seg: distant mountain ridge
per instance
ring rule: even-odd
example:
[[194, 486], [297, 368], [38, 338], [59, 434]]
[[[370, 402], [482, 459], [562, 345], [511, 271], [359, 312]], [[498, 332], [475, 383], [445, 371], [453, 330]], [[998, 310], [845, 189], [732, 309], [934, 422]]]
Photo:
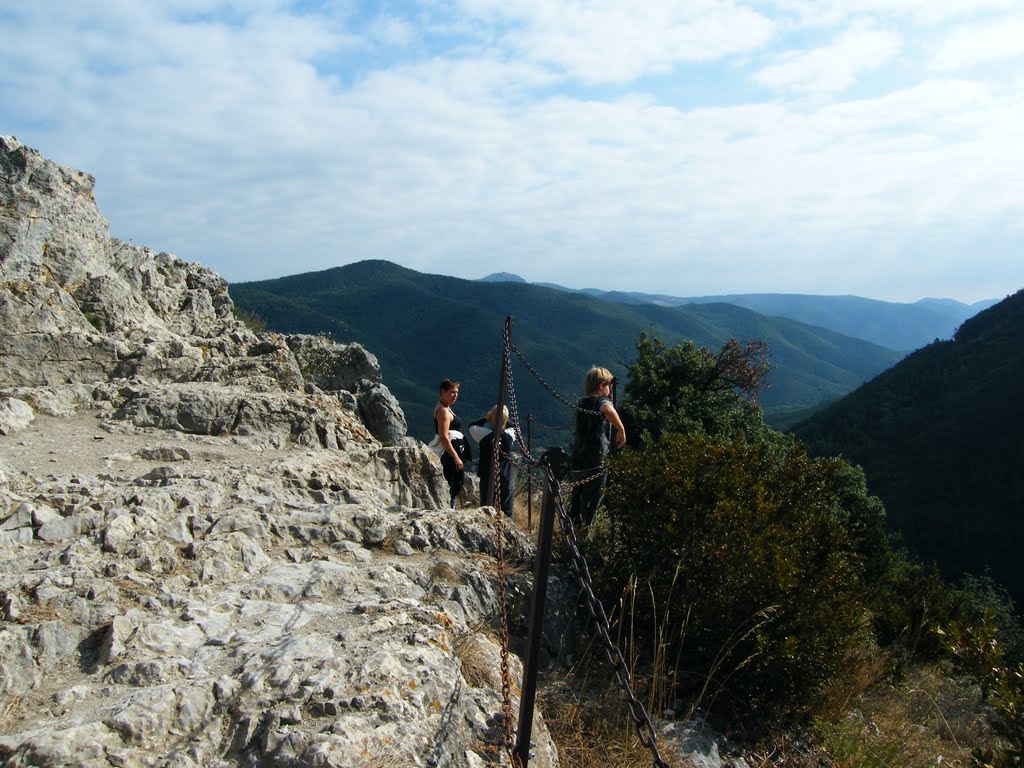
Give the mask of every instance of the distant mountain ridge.
[[502, 348], [501, 335], [506, 316], [514, 316], [513, 342], [544, 380], [540, 382], [517, 366], [516, 384], [522, 410], [544, 424], [559, 426], [571, 420], [571, 412], [547, 391], [548, 387], [571, 401], [580, 395], [582, 375], [593, 364], [603, 364], [622, 376], [642, 332], [673, 343], [688, 339], [716, 349], [732, 336], [741, 340], [760, 338], [769, 343], [774, 369], [761, 400], [769, 417], [819, 406], [848, 392], [899, 360], [901, 353], [784, 318], [771, 318], [725, 303], [671, 307], [648, 304], [629, 305], [515, 281], [474, 281], [416, 272], [385, 261], [371, 260], [323, 271], [258, 282], [231, 284], [231, 294], [238, 307], [264, 318], [270, 329], [292, 333], [328, 333], [341, 341], [358, 341], [375, 352], [393, 393], [400, 399], [414, 437], [431, 438], [430, 414], [441, 378], [456, 377], [464, 383], [457, 413], [472, 420], [484, 414], [497, 396]]
[[[889, 302], [848, 295], [764, 294], [730, 294], [710, 296], [683, 297], [635, 292], [607, 291], [594, 288], [572, 289], [549, 283], [537, 283], [541, 286], [574, 293], [580, 293], [623, 304], [653, 304], [661, 306], [680, 306], [688, 304], [724, 303], [743, 307], [767, 316], [781, 317], [824, 328], [885, 347], [906, 352], [919, 348], [937, 339], [949, 339], [964, 321], [997, 302], [993, 299], [967, 304], [951, 299], [925, 298], [913, 303]], [[522, 277], [508, 273], [497, 273], [482, 279], [490, 281], [502, 280], [524, 282]]]
[[948, 575], [991, 572], [1024, 606], [1024, 574], [1018, 566], [1020, 542], [1024, 539], [1024, 474], [1020, 469], [1024, 451], [1024, 410], [1021, 406], [1021, 383], [1024, 379], [1024, 289], [966, 321], [952, 340], [933, 342], [793, 429], [819, 455], [841, 455], [864, 468], [871, 492], [883, 499], [893, 526], [903, 532], [906, 542], [928, 560], [934, 558]]

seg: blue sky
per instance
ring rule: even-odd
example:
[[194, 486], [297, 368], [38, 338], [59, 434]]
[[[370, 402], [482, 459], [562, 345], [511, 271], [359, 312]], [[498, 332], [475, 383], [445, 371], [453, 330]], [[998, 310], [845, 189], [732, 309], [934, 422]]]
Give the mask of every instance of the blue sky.
[[684, 296], [747, 292], [851, 294], [896, 301], [945, 296], [965, 301], [1004, 297], [1024, 286], [1024, 8], [1020, 0], [712, 0], [621, 2], [558, 0], [428, 0], [420, 2], [129, 0], [39, 0], [0, 7], [0, 129], [51, 158], [95, 175], [97, 201], [117, 237], [202, 263], [235, 282], [324, 269], [369, 258], [386, 259], [420, 271], [475, 278], [503, 270], [533, 281]]

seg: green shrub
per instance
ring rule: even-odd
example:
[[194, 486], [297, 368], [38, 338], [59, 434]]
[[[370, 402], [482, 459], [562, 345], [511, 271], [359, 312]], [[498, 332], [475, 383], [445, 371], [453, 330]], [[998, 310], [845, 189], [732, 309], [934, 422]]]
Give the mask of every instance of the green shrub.
[[613, 458], [613, 481], [606, 500], [607, 524], [596, 528], [589, 548], [606, 605], [615, 601], [632, 578], [650, 587], [652, 609], [638, 602], [635, 610], [648, 613], [634, 618], [636, 631], [657, 627], [659, 614], [686, 618], [686, 631], [662, 633], [684, 646], [668, 656], [681, 659], [680, 681], [707, 686], [711, 699], [734, 710], [768, 716], [795, 714], [812, 709], [828, 685], [844, 675], [844, 661], [865, 633], [860, 567], [851, 553], [856, 547], [847, 530], [847, 518], [829, 484], [834, 461], [811, 460], [799, 446], [775, 450], [738, 441], [722, 445], [702, 436], [668, 435], [648, 444], [644, 451], [626, 451]]
[[669, 433], [702, 434], [726, 440], [739, 435], [752, 442], [777, 442], [783, 436], [764, 425], [756, 400], [759, 388], [768, 371], [766, 347], [763, 342], [750, 342], [744, 345], [730, 338], [718, 353], [689, 341], [669, 347], [659, 339], [641, 335], [637, 343], [636, 359], [629, 367], [629, 378], [625, 387], [626, 401], [622, 404], [621, 413], [631, 445], [635, 447]]
[[955, 621], [938, 630], [945, 648], [962, 669], [979, 681], [982, 701], [990, 708], [990, 720], [996, 742], [992, 747], [976, 749], [974, 756], [975, 764], [981, 768], [1006, 768], [1024, 765], [1024, 663], [1013, 664], [1006, 661], [1000, 639], [996, 608], [985, 608], [981, 617], [971, 622]]

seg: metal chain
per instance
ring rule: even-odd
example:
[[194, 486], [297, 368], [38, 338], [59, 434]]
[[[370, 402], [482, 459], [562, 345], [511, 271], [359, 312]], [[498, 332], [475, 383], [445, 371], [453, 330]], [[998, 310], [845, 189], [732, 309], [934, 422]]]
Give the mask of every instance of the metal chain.
[[539, 428], [554, 431], [566, 431], [575, 429], [575, 424], [556, 425], [556, 426], [547, 425], [534, 419], [533, 419], [532, 423]]
[[[522, 452], [529, 462], [535, 466], [539, 466], [539, 460], [528, 452], [528, 444], [522, 433], [517, 400], [512, 373], [511, 354], [504, 354], [506, 369], [504, 373], [506, 380], [506, 390], [508, 395], [510, 415], [510, 419]], [[503, 341], [506, 350], [511, 351], [515, 349], [511, 342], [510, 331], [510, 324], [506, 324]]]
[[[559, 485], [562, 495], [566, 495], [565, 491], [571, 491], [578, 486], [584, 485], [593, 481], [604, 475], [608, 475], [610, 471], [608, 467], [604, 466], [598, 468], [591, 474], [573, 481], [559, 481]], [[533, 473], [530, 469], [542, 469], [543, 465], [535, 465], [519, 461], [514, 454], [508, 454], [502, 451], [500, 456], [508, 461], [517, 472], [523, 475], [530, 475], [539, 481], [545, 479], [542, 475]], [[484, 503], [483, 499], [480, 503]]]
[[[557, 511], [570, 553], [570, 566], [584, 593], [588, 609], [603, 640], [607, 657], [627, 697], [627, 706], [640, 742], [652, 752], [654, 768], [671, 768], [661, 756], [657, 747], [654, 727], [643, 705], [632, 691], [631, 676], [621, 652], [611, 639], [609, 621], [600, 600], [594, 594], [589, 568], [580, 550], [573, 525], [564, 505], [559, 484], [551, 467], [529, 454], [519, 426], [518, 407], [512, 379], [511, 355], [504, 355], [507, 362], [505, 372], [511, 421], [523, 455], [530, 466], [542, 468], [545, 472], [550, 491], [554, 496]], [[496, 516], [498, 530], [499, 580], [499, 600], [501, 612], [502, 678], [504, 711], [506, 728], [505, 747], [514, 768], [522, 768], [518, 756], [513, 752], [507, 657], [508, 651], [508, 631], [505, 613], [504, 576], [503, 516], [499, 503]], [[575, 411], [600, 416], [600, 412], [581, 409], [557, 393], [529, 364], [518, 349], [511, 343], [509, 322], [504, 333], [505, 348], [514, 351], [519, 360], [547, 391]], [[577, 481], [563, 484], [568, 489], [594, 480], [609, 471], [603, 465], [595, 473]]]
[[652, 752], [654, 768], [672, 768], [661, 756], [656, 743], [656, 731], [645, 708], [632, 691], [631, 675], [622, 654], [610, 636], [610, 624], [602, 604], [593, 592], [592, 581], [586, 560], [579, 548], [573, 523], [565, 508], [561, 495], [558, 491], [558, 484], [550, 467], [546, 467], [549, 486], [555, 495], [556, 508], [570, 554], [570, 566], [584, 593], [588, 609], [604, 644], [605, 652], [626, 695], [628, 709], [640, 742]]
[[517, 768], [519, 764], [518, 756], [514, 752], [515, 745], [512, 714], [511, 693], [512, 684], [509, 662], [509, 636], [505, 582], [504, 515], [500, 505], [496, 506], [495, 523], [497, 547], [497, 567], [498, 597], [500, 621], [499, 637], [500, 643], [500, 664], [502, 684], [502, 710], [504, 730], [503, 745], [510, 758], [513, 768]]
[[601, 466], [595, 470], [592, 474], [573, 481], [563, 481], [559, 483], [560, 489], [567, 489], [571, 491], [578, 486], [584, 485], [593, 481], [604, 475], [610, 474], [608, 466]]
[[[511, 698], [512, 683], [509, 662], [509, 633], [507, 615], [507, 600], [505, 580], [505, 541], [504, 514], [500, 501], [495, 508], [495, 528], [497, 548], [497, 571], [499, 614], [500, 663], [502, 686], [503, 745], [513, 768], [521, 768], [521, 761], [515, 751], [515, 742]], [[492, 453], [492, 469], [496, 471], [501, 436], [495, 432]], [[497, 472], [493, 471], [492, 476], [494, 487], [492, 492], [497, 490], [499, 486]], [[511, 378], [506, 378], [506, 388], [513, 397]], [[504, 333], [506, 346], [509, 342], [510, 321]], [[514, 399], [511, 399], [510, 416], [514, 416]], [[510, 376], [510, 365], [503, 374]], [[514, 428], [518, 435], [518, 422]]]
[[590, 415], [603, 415], [598, 411], [580, 408], [577, 404], [571, 402], [560, 394], [547, 382], [541, 376], [528, 362], [517, 347], [509, 342], [511, 351], [512, 350], [523, 365], [545, 389], [553, 396], [571, 409], [578, 412]]

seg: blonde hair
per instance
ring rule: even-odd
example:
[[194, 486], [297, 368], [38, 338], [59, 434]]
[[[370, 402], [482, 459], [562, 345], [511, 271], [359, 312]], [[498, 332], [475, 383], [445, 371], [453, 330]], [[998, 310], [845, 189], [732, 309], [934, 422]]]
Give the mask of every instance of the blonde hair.
[[[501, 415], [500, 419], [497, 419], [497, 405], [495, 405], [487, 412], [486, 417], [487, 422], [491, 424], [494, 429], [494, 431], [499, 432], [504, 429], [507, 424], [509, 417], [508, 407], [502, 405]], [[500, 420], [500, 424], [496, 424], [495, 422]]]
[[584, 387], [585, 394], [590, 395], [597, 392], [600, 386], [606, 383], [610, 385], [614, 381], [614, 376], [607, 368], [595, 366], [590, 369], [585, 376]]

